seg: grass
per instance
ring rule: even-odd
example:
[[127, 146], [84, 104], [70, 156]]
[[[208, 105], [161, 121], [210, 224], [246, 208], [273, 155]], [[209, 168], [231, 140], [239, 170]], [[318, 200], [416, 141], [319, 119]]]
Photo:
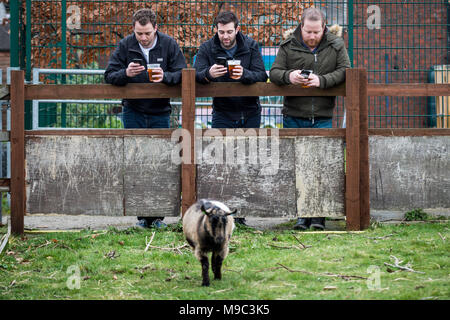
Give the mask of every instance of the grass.
[[[188, 247], [180, 248], [181, 253], [152, 248], [144, 252], [147, 242], [155, 231], [152, 247], [177, 247], [185, 244], [180, 224], [171, 226], [165, 230], [145, 230], [133, 228], [125, 230], [110, 229], [106, 231], [83, 230], [79, 232], [36, 234], [27, 234], [23, 237], [12, 237], [6, 252], [0, 258], [0, 299], [150, 299], [161, 300], [184, 299], [214, 300], [221, 299], [398, 299], [450, 299], [448, 246], [449, 222], [395, 225], [374, 225], [364, 233], [343, 233], [337, 234], [315, 233], [304, 233], [284, 228], [268, 231], [262, 231], [238, 226], [232, 238], [229, 255], [224, 263], [222, 281], [212, 281], [210, 287], [201, 287], [201, 267]], [[394, 257], [404, 261], [398, 264], [422, 273], [408, 272], [384, 264], [394, 264]], [[1, 227], [0, 234], [6, 233], [6, 227]]]

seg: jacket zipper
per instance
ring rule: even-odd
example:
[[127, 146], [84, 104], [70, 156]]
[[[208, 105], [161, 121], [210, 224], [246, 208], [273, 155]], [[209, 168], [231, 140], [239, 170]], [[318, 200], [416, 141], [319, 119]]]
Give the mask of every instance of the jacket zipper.
[[[311, 111], [312, 115], [312, 123], [314, 126], [314, 97], [312, 97]], [[317, 71], [316, 70], [317, 57], [317, 53], [314, 53], [314, 63], [313, 72]]]

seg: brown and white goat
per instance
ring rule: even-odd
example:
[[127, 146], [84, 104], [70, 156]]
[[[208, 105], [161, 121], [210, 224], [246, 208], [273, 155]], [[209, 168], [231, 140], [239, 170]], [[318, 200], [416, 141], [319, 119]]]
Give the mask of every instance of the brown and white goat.
[[234, 220], [232, 216], [237, 210], [230, 210], [224, 203], [214, 200], [202, 199], [191, 206], [186, 212], [183, 218], [183, 231], [187, 241], [193, 248], [196, 258], [200, 261], [202, 268], [202, 286], [210, 286], [208, 252], [212, 252], [211, 265], [214, 275], [214, 279], [221, 279], [221, 269], [223, 261], [228, 254], [229, 250], [228, 246], [234, 227]]

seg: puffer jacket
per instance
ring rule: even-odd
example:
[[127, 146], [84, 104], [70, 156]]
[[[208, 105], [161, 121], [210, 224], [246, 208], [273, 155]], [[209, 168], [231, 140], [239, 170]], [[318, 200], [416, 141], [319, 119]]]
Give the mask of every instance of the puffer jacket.
[[[270, 81], [278, 85], [285, 85], [290, 84], [289, 75], [292, 71], [302, 69], [312, 70], [320, 78], [320, 88], [324, 89], [333, 87], [345, 81], [345, 72], [351, 65], [343, 39], [330, 32], [326, 29], [323, 37], [315, 53], [303, 45], [301, 39], [301, 26], [299, 25], [290, 37], [281, 43], [278, 53], [270, 71]], [[284, 98], [283, 114], [295, 117], [305, 118], [324, 117], [332, 117], [336, 97], [302, 97], [290, 96]]]
[[[146, 60], [133, 33], [120, 41], [118, 46], [110, 57], [108, 65], [104, 75], [106, 83], [120, 86], [124, 86], [128, 83], [150, 83], [147, 71], [145, 71], [134, 77], [128, 77], [126, 74], [126, 69], [130, 62], [135, 58]], [[150, 50], [149, 55], [149, 63], [159, 63], [164, 72], [163, 83], [170, 85], [174, 85], [181, 82], [181, 70], [186, 67], [185, 59], [179, 47], [174, 39], [163, 33], [157, 31], [158, 40], [154, 49]], [[142, 113], [159, 115], [164, 114], [169, 114], [171, 110], [170, 99], [164, 98], [157, 98], [153, 99], [123, 99], [123, 105]]]

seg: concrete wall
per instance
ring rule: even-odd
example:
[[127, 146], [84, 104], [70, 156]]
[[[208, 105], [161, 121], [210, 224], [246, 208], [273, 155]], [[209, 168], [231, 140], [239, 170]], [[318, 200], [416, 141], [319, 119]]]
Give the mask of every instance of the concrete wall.
[[[27, 213], [52, 213], [101, 215], [176, 216], [180, 215], [181, 174], [180, 165], [173, 164], [171, 155], [174, 144], [167, 138], [146, 136], [128, 137], [35, 136], [27, 138], [26, 153]], [[273, 140], [260, 137], [201, 137], [201, 148], [197, 150], [197, 197], [218, 199], [239, 210], [239, 216], [274, 217], [316, 216], [331, 217], [343, 217], [345, 199], [344, 146], [342, 138], [315, 137], [280, 137], [277, 145]], [[370, 191], [371, 211], [406, 211], [416, 208], [450, 210], [450, 138], [442, 136], [428, 137], [395, 137], [371, 136], [369, 140], [370, 146]]]
[[409, 210], [417, 208], [427, 209], [450, 208], [450, 137], [446, 136], [422, 137], [395, 137], [371, 136], [369, 140], [370, 186], [370, 196], [371, 210]]

